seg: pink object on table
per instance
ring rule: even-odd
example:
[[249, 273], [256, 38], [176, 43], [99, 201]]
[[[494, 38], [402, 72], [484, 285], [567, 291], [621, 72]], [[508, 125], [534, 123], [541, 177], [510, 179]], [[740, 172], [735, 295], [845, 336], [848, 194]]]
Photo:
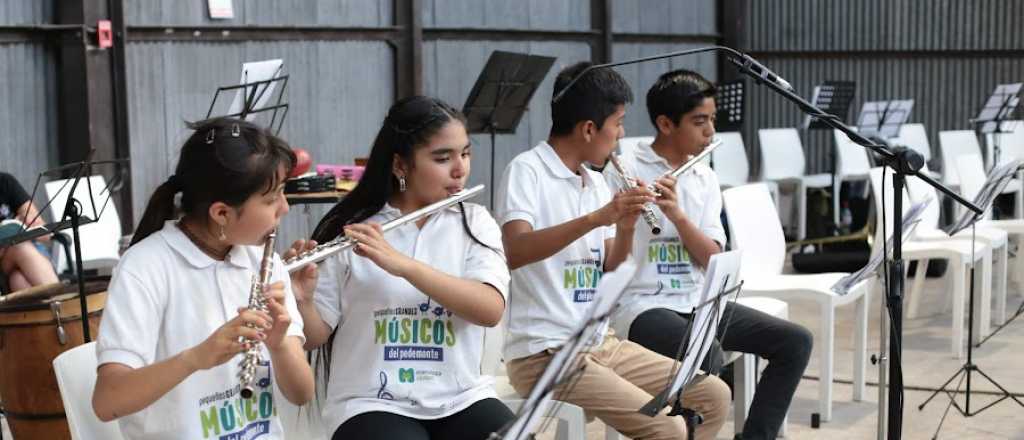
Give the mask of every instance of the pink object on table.
[[365, 167], [361, 166], [351, 165], [319, 164], [315, 167], [317, 175], [332, 174], [338, 179], [343, 180], [358, 181], [361, 177], [364, 171]]

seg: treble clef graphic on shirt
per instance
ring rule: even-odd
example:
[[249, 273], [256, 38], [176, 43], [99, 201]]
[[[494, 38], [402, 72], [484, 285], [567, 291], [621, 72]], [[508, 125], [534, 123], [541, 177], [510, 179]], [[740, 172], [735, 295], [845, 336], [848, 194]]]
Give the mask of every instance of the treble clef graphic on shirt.
[[384, 400], [395, 400], [392, 394], [386, 390], [386, 388], [388, 381], [387, 375], [384, 371], [380, 371], [379, 375], [380, 381], [380, 389], [378, 390], [377, 397]]

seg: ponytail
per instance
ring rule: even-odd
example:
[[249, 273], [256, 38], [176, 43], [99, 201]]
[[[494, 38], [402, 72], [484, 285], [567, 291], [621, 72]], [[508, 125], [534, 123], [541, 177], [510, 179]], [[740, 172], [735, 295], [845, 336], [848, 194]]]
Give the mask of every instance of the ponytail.
[[176, 176], [172, 175], [167, 181], [157, 187], [147, 204], [146, 208], [133, 236], [130, 246], [135, 244], [155, 232], [161, 229], [166, 221], [175, 218], [176, 211], [174, 203], [175, 196], [180, 190], [180, 186]]

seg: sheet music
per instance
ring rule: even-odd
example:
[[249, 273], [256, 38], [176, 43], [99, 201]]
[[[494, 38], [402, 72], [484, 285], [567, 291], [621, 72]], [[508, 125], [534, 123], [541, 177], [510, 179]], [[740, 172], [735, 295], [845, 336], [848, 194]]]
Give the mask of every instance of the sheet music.
[[[977, 206], [981, 207], [983, 211], [988, 209], [997, 197], [1015, 176], [1017, 172], [1024, 163], [1021, 159], [1015, 159], [994, 169], [989, 173], [989, 177], [972, 202]], [[973, 211], [965, 209], [964, 211], [954, 224], [950, 225], [946, 230], [949, 235], [953, 235], [967, 228], [974, 222], [976, 215]]]
[[914, 105], [914, 100], [894, 100], [890, 101], [870, 101], [863, 104], [857, 123], [858, 131], [866, 137], [876, 136], [885, 139], [890, 139], [898, 136], [900, 126], [907, 122]]
[[627, 259], [614, 271], [604, 274], [600, 279], [596, 294], [596, 299], [591, 307], [589, 316], [578, 328], [574, 338], [556, 352], [516, 414], [516, 418], [501, 437], [507, 440], [521, 440], [533, 433], [536, 426], [551, 404], [553, 384], [565, 383], [576, 372], [571, 369], [578, 354], [587, 347], [597, 331], [602, 329], [636, 271], [637, 266], [631, 259]]
[[[874, 252], [866, 265], [857, 271], [844, 276], [831, 287], [832, 291], [839, 295], [845, 295], [857, 284], [875, 274], [885, 257], [880, 249], [878, 252]], [[913, 204], [904, 216], [901, 222], [903, 227], [902, 243], [905, 243], [912, 234], [917, 225], [920, 221], [919, 218], [923, 211], [932, 201], [932, 197], [928, 196], [927, 198], [918, 203]], [[891, 252], [894, 246], [894, 237], [890, 234], [886, 240], [886, 248]]]
[[990, 133], [995, 131], [997, 121], [1009, 119], [1019, 102], [1019, 94], [1024, 83], [1010, 83], [998, 85], [981, 110], [975, 121], [982, 123], [980, 131], [984, 133]]
[[[273, 59], [263, 61], [243, 63], [240, 84], [244, 84], [270, 80], [279, 76], [283, 67], [283, 59]], [[255, 91], [256, 102], [252, 104], [250, 110], [262, 108], [273, 94], [276, 85], [275, 81], [257, 86], [245, 87], [237, 90], [227, 114], [232, 115], [242, 113], [246, 97]], [[250, 113], [245, 118], [248, 122], [254, 119], [256, 114]]]
[[[697, 373], [712, 344], [710, 342], [715, 336], [724, 309], [720, 303], [726, 299], [720, 299], [695, 310], [693, 321], [693, 329], [687, 342], [688, 349], [684, 357], [678, 373], [674, 379], [667, 396], [673, 396], [693, 380]], [[709, 262], [702, 291], [700, 304], [704, 304], [720, 292], [728, 289], [738, 283], [741, 252], [737, 250], [715, 254]]]

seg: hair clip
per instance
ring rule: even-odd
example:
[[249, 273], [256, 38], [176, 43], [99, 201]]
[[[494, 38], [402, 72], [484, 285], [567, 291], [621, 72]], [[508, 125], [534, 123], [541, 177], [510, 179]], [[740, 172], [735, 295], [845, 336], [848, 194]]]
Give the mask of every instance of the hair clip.
[[232, 124], [231, 132], [231, 136], [236, 138], [240, 136], [240, 129], [239, 124], [236, 123]]
[[213, 144], [214, 142], [215, 133], [215, 129], [210, 129], [207, 134], [205, 140], [206, 144]]

